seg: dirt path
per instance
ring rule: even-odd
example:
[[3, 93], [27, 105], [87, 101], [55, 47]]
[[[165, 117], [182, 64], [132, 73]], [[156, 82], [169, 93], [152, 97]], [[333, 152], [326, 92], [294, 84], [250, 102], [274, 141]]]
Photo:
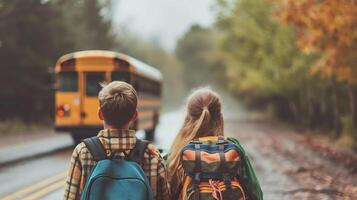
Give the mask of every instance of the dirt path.
[[272, 199], [317, 199], [332, 199], [330, 200], [341, 199], [350, 200], [357, 199], [357, 175], [344, 165], [331, 160], [312, 150], [307, 146], [301, 143], [303, 137], [292, 130], [272, 126], [272, 124], [260, 121], [248, 120], [226, 120], [226, 134], [237, 137], [245, 147], [249, 154], [253, 162], [256, 169], [264, 191], [264, 198], [268, 200]]
[[301, 200], [357, 200], [357, 159], [352, 160], [347, 166], [344, 162], [334, 160], [324, 155], [327, 152], [319, 152], [306, 142], [307, 137], [292, 129], [274, 124], [269, 122], [262, 116], [247, 111], [229, 94], [219, 90], [222, 98], [223, 112], [225, 120], [225, 134], [228, 136], [233, 136], [239, 139], [248, 153], [259, 178], [263, 191], [265, 200], [292, 200], [296, 199]]

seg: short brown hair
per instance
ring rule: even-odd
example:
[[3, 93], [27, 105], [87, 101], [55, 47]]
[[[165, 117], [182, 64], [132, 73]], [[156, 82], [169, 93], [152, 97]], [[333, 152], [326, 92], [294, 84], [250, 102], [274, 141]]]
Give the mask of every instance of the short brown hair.
[[100, 110], [103, 114], [104, 120], [107, 124], [116, 127], [120, 127], [126, 124], [131, 120], [135, 113], [137, 108], [137, 94], [134, 88], [129, 84], [125, 82], [119, 81], [114, 81], [108, 84], [101, 84], [102, 88], [98, 95], [100, 106]]

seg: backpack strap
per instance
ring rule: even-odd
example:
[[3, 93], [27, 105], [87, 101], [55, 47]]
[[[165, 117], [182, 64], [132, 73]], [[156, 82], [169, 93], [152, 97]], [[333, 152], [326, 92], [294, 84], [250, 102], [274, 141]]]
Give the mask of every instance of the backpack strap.
[[199, 185], [201, 180], [200, 176], [201, 168], [202, 170], [201, 161], [201, 145], [199, 144], [195, 144], [195, 164], [194, 173], [195, 171], [193, 183], [194, 185], [194, 197], [193, 195], [194, 200], [200, 200], [200, 192]]
[[84, 139], [83, 141], [86, 146], [88, 149], [90, 153], [93, 157], [95, 161], [98, 161], [106, 159], [107, 157], [105, 150], [102, 144], [97, 136], [95, 136], [93, 137]]
[[194, 171], [195, 173], [199, 173], [201, 170], [201, 145], [199, 144], [195, 144], [195, 164]]
[[127, 159], [128, 159], [135, 162], [139, 164], [141, 164], [144, 158], [144, 156], [145, 150], [146, 150], [149, 143], [149, 141], [145, 140], [136, 139], [136, 143], [135, 146], [127, 157]]

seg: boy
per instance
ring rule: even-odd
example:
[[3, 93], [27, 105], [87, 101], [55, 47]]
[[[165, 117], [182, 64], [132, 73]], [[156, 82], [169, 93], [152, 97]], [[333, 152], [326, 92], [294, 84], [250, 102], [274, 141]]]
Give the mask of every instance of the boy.
[[[98, 116], [103, 122], [104, 129], [97, 134], [108, 156], [111, 152], [115, 152], [115, 157], [123, 157], [129, 154], [134, 147], [136, 142], [135, 131], [129, 129], [136, 119], [138, 114], [137, 109], [137, 95], [135, 90], [130, 84], [119, 81], [114, 81], [107, 85], [102, 85], [102, 88], [98, 95], [100, 106], [98, 110]], [[92, 168], [96, 163], [83, 142], [74, 149], [71, 160], [70, 166], [68, 171], [65, 189], [64, 199], [71, 199], [75, 200], [80, 199], [82, 192]], [[165, 199], [169, 199], [169, 190], [166, 178], [166, 170], [164, 167], [163, 160], [160, 155], [155, 146], [149, 144], [145, 152], [142, 168], [149, 180], [153, 194], [155, 199], [161, 200]]]

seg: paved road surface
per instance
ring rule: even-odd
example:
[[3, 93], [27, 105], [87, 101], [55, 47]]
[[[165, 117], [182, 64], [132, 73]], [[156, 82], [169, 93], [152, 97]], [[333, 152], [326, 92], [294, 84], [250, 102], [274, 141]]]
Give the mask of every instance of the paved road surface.
[[[334, 195], [321, 193], [313, 194], [305, 191], [299, 192], [298, 189], [305, 188], [301, 181], [297, 181], [290, 172], [298, 167], [297, 164], [292, 162], [290, 158], [276, 150], [270, 148], [274, 142], [279, 142], [279, 137], [273, 136], [272, 130], [268, 131], [261, 126], [259, 119], [255, 115], [249, 114], [234, 100], [226, 94], [223, 103], [223, 111], [225, 119], [225, 129], [227, 135], [236, 137], [241, 140], [252, 161], [263, 188], [264, 196], [266, 200], [292, 199], [340, 199]], [[2, 183], [0, 189], [0, 199], [8, 200], [13, 199], [61, 199], [63, 194], [64, 174], [68, 165], [72, 148], [49, 155], [25, 161], [4, 167], [0, 167], [0, 182]], [[156, 140], [156, 144], [163, 149], [168, 149], [173, 141], [174, 137], [183, 121], [184, 113], [184, 109], [182, 109], [164, 114], [160, 117], [160, 124], [157, 130]], [[351, 198], [342, 198], [345, 199], [353, 199]], [[270, 127], [274, 131], [274, 127]], [[137, 134], [142, 135], [142, 133]], [[289, 141], [284, 142], [289, 143]]]

